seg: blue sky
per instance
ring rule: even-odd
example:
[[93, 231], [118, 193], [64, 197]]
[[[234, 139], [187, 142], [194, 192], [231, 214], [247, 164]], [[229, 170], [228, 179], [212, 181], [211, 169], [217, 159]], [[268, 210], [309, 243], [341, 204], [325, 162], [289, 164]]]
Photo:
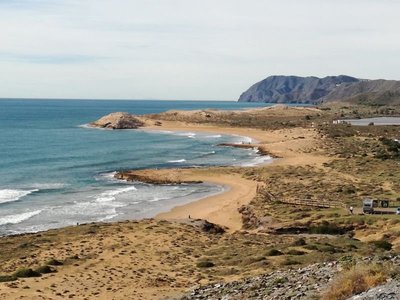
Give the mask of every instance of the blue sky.
[[115, 99], [195, 99], [236, 100], [242, 92], [255, 82], [273, 74], [309, 76], [321, 76], [343, 74], [372, 79], [381, 78], [400, 80], [400, 42], [399, 38], [400, 24], [400, 1], [392, 0], [274, 0], [212, 0], [195, 1], [191, 0], [108, 0], [51, 0], [0, 0], [0, 97], [96, 98]]

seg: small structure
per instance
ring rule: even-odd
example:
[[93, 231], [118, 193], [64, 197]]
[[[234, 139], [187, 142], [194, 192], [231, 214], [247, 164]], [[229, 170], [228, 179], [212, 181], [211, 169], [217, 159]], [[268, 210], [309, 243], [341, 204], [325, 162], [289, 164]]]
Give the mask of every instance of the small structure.
[[363, 199], [363, 213], [367, 213], [371, 214], [375, 213], [375, 211], [374, 209], [378, 207], [387, 208], [389, 207], [389, 200], [387, 199], [383, 199], [379, 200], [377, 199], [373, 199], [368, 197]]
[[363, 201], [363, 207], [362, 205], [363, 211], [363, 213], [373, 214], [374, 212], [374, 200], [370, 198], [365, 198]]
[[334, 120], [333, 119], [332, 124], [338, 125], [336, 124], [351, 125], [348, 121], [344, 120], [337, 119], [339, 120]]

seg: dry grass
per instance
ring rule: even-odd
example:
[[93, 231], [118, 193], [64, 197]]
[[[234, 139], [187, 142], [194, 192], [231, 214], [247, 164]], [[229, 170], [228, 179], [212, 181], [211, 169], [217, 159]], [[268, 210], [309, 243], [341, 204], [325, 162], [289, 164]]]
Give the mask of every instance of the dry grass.
[[378, 285], [384, 282], [388, 279], [389, 275], [390, 268], [385, 265], [381, 265], [375, 264], [373, 265], [367, 265], [355, 266], [347, 270], [342, 271], [338, 276], [331, 284], [322, 296], [322, 299], [327, 300], [337, 300], [346, 299], [351, 296], [361, 293], [368, 290], [373, 287]]

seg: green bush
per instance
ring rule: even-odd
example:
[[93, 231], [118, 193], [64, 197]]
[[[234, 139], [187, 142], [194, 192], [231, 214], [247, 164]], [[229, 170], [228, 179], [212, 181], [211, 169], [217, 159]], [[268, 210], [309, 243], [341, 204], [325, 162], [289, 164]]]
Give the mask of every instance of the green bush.
[[302, 255], [306, 254], [306, 252], [294, 249], [292, 249], [288, 251], [287, 254], [290, 255]]
[[0, 275], [0, 282], [5, 282], [14, 281], [18, 278], [16, 276], [12, 275]]
[[323, 222], [323, 223], [313, 226], [310, 227], [309, 232], [312, 234], [323, 234], [338, 235], [345, 234], [347, 230], [336, 225], [337, 224], [332, 224], [327, 222]]
[[304, 248], [310, 250], [318, 250], [318, 247], [314, 244], [308, 244], [310, 245], [305, 245]]
[[41, 274], [46, 274], [55, 272], [55, 270], [49, 266], [47, 265], [43, 265], [45, 266], [38, 267], [35, 271]]
[[306, 245], [306, 241], [302, 238], [299, 239], [293, 242], [293, 246], [302, 246]]
[[213, 262], [209, 261], [201, 261], [197, 263], [196, 266], [200, 268], [208, 268], [213, 267], [216, 265]]
[[339, 249], [338, 249], [331, 245], [320, 245], [318, 248], [318, 249], [320, 252], [324, 252], [331, 253], [331, 254], [343, 252]]
[[376, 240], [378, 241], [373, 241], [372, 244], [377, 248], [389, 251], [390, 250], [392, 249], [392, 244], [389, 242], [385, 240]]
[[30, 268], [19, 268], [14, 274], [15, 277], [21, 278], [36, 277], [40, 277], [41, 275], [41, 274], [35, 271]]
[[283, 255], [283, 252], [279, 251], [281, 250], [273, 249], [269, 249], [271, 250], [267, 251], [266, 255], [269, 256], [278, 256]]
[[46, 262], [46, 265], [53, 266], [58, 266], [63, 265], [63, 262], [60, 261], [53, 258]]
[[280, 264], [288, 266], [291, 265], [296, 265], [301, 263], [295, 260], [291, 259], [289, 259], [289, 258], [285, 260]]

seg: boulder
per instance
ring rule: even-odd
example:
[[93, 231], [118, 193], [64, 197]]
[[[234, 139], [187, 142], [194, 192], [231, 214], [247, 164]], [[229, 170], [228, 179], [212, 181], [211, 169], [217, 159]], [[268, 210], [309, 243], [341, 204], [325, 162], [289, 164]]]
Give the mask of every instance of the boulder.
[[107, 115], [94, 122], [91, 123], [92, 126], [96, 127], [114, 129], [136, 129], [145, 125], [144, 124], [138, 117], [125, 112], [116, 112]]

